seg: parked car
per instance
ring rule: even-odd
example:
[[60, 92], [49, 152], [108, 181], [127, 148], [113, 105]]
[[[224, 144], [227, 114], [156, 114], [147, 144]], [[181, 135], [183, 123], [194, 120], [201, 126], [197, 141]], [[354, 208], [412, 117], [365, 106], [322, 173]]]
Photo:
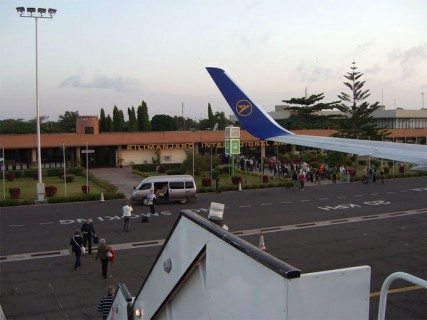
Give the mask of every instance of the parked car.
[[145, 199], [152, 189], [156, 195], [156, 203], [163, 203], [176, 202], [185, 203], [190, 200], [193, 200], [197, 198], [196, 185], [193, 177], [189, 175], [167, 175], [163, 176], [155, 176], [149, 177], [141, 181], [138, 185], [134, 187], [131, 196], [132, 202], [142, 204], [144, 199]]

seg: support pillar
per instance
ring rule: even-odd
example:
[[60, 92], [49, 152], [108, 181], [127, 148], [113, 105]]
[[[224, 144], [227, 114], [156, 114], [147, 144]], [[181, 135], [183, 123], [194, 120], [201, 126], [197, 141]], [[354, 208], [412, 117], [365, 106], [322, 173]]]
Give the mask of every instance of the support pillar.
[[81, 166], [81, 151], [80, 147], [76, 147], [76, 166]]

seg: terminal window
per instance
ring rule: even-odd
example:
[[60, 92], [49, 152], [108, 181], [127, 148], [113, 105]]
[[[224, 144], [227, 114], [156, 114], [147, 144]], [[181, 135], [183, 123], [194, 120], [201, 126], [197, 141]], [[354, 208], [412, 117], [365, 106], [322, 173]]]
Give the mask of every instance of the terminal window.
[[94, 127], [85, 127], [85, 134], [94, 134]]

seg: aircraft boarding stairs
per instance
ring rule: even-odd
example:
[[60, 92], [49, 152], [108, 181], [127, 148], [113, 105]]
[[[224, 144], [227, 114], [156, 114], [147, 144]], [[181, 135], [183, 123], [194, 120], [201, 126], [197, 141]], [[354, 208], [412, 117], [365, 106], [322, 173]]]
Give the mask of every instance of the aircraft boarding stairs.
[[174, 225], [137, 295], [133, 299], [123, 284], [119, 285], [108, 319], [131, 319], [135, 320], [146, 319], [369, 319], [370, 274], [372, 269], [368, 266], [363, 266], [310, 273], [303, 273], [298, 269], [272, 256], [208, 220], [188, 210], [183, 210]]

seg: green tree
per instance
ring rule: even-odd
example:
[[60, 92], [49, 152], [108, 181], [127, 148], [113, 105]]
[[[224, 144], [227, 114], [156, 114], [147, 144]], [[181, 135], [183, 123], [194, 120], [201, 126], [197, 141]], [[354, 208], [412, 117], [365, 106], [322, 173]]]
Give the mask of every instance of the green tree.
[[112, 117], [113, 125], [113, 131], [116, 132], [123, 132], [124, 130], [124, 126], [125, 124], [123, 111], [118, 109], [116, 105], [115, 105], [113, 109], [113, 119]]
[[379, 108], [379, 102], [376, 102], [372, 105], [364, 101], [370, 96], [369, 89], [363, 89], [365, 82], [360, 80], [363, 75], [364, 74], [357, 71], [356, 63], [353, 60], [351, 71], [344, 76], [348, 81], [342, 83], [350, 89], [351, 93], [349, 94], [341, 92], [338, 96], [343, 102], [337, 106], [339, 110], [343, 112], [347, 117], [341, 120], [340, 126], [335, 136], [357, 139], [382, 139], [382, 136], [387, 135], [387, 131], [385, 130], [378, 129], [372, 115], [373, 112]]
[[[205, 153], [207, 154], [202, 155], [198, 153], [194, 153], [194, 164], [195, 174], [200, 174], [204, 175], [210, 172], [210, 154]], [[191, 174], [192, 174], [193, 166], [193, 151], [194, 150], [190, 149], [186, 151], [186, 158], [183, 162], [181, 167], [185, 170], [186, 173]], [[213, 158], [214, 162], [213, 165], [213, 169], [217, 165], [219, 161], [214, 156]]]
[[212, 108], [210, 103], [208, 103], [208, 124], [211, 130], [214, 127], [215, 123], [214, 114], [213, 116]]
[[335, 127], [337, 124], [336, 120], [342, 117], [341, 115], [333, 114], [325, 115], [327, 114], [319, 114], [320, 111], [336, 109], [337, 105], [340, 101], [335, 101], [327, 103], [320, 102], [324, 99], [324, 93], [310, 95], [309, 97], [293, 98], [289, 100], [285, 100], [281, 101], [292, 105], [287, 109], [291, 112], [290, 118], [278, 121], [280, 124], [289, 129], [322, 129]]
[[150, 131], [151, 127], [151, 126], [148, 114], [148, 109], [147, 105], [145, 101], [142, 101], [141, 105], [139, 107], [138, 105], [137, 114], [137, 125], [138, 131]]
[[113, 121], [110, 115], [109, 114], [106, 118], [105, 125], [105, 132], [113, 132]]
[[36, 131], [36, 125], [35, 120], [26, 121], [22, 119], [6, 119], [0, 121], [0, 134], [26, 134], [35, 133]]
[[135, 109], [132, 105], [132, 108], [128, 108], [128, 114], [129, 120], [127, 126], [127, 131], [132, 132], [138, 131], [138, 127], [136, 115], [135, 110]]
[[156, 115], [152, 117], [151, 123], [151, 127], [152, 131], [175, 131], [177, 130], [176, 123], [172, 117], [168, 115], [160, 114], [161, 115]]
[[105, 129], [107, 128], [105, 112], [103, 108], [102, 107], [100, 113], [100, 117], [99, 126], [100, 132], [104, 132], [108, 131]]
[[59, 115], [58, 120], [58, 124], [60, 131], [60, 132], [71, 133], [75, 133], [76, 131], [76, 119], [79, 114], [78, 111], [66, 111], [63, 115]]

